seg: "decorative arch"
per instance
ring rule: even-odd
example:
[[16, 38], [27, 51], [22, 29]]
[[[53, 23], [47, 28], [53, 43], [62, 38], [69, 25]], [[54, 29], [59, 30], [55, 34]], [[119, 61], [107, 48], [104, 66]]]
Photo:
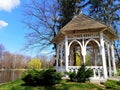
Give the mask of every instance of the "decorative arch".
[[[69, 56], [69, 65], [72, 66], [76, 66], [74, 65], [81, 66], [77, 64], [80, 64], [82, 59], [81, 54], [79, 55], [75, 53], [77, 51], [74, 52], [73, 48], [71, 48], [72, 45], [75, 41], [78, 45], [79, 48], [80, 46], [80, 51], [77, 52], [82, 53], [82, 49], [83, 47], [80, 41], [79, 41], [75, 39], [71, 41], [68, 46], [70, 55]], [[72, 49], [72, 53], [71, 51]], [[76, 47], [75, 46], [75, 48], [76, 48]], [[80, 61], [79, 62], [79, 60], [80, 60]]]
[[[100, 43], [96, 39], [93, 39], [93, 38], [90, 39], [86, 41], [85, 46], [84, 46], [85, 50], [87, 52], [86, 48], [87, 49], [87, 46], [90, 41], [94, 41], [97, 44], [98, 48], [97, 49], [98, 49], [98, 52], [97, 53], [99, 52], [100, 53]], [[92, 58], [91, 61], [90, 61], [92, 65], [97, 65], [97, 63], [98, 61], [102, 61], [98, 59], [98, 56], [96, 57], [95, 53], [94, 53], [94, 56], [91, 55], [92, 57], [91, 57]], [[92, 61], [93, 59], [95, 59], [94, 61]], [[92, 51], [93, 52], [93, 51]], [[97, 60], [97, 61], [96, 61]]]
[[98, 41], [94, 39], [90, 39], [86, 42], [85, 47], [86, 49], [87, 44], [91, 41], [95, 41], [98, 45], [100, 49], [100, 45]]
[[82, 44], [77, 40], [72, 40], [69, 45], [68, 47], [70, 48], [70, 47], [73, 42], [77, 42], [80, 46], [82, 49]]

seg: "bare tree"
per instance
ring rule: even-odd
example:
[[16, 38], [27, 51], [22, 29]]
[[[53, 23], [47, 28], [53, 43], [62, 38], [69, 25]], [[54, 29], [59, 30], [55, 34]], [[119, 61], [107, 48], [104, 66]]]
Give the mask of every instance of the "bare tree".
[[4, 68], [12, 68], [13, 66], [13, 55], [11, 55], [11, 53], [7, 51], [5, 51], [3, 55], [4, 57], [4, 58], [1, 63], [3, 69]]
[[55, 55], [54, 55], [50, 57], [49, 63], [49, 67], [55, 67], [56, 65], [56, 60]]
[[26, 68], [27, 66], [28, 61], [32, 59], [28, 56], [26, 56], [19, 54], [13, 54], [7, 51], [6, 50], [3, 54], [3, 58], [4, 57], [0, 62], [0, 68], [14, 69], [18, 68], [16, 69]]
[[49, 65], [47, 64], [49, 64], [48, 59], [45, 55], [37, 55], [39, 56], [35, 56], [40, 59], [42, 66], [41, 64], [41, 68], [48, 68]]
[[0, 45], [0, 60], [4, 59], [3, 58], [3, 54], [5, 50], [4, 46], [1, 44]]
[[[29, 4], [24, 5], [24, 13], [25, 19], [24, 17], [23, 23], [30, 29], [28, 30], [32, 30], [26, 35], [27, 44], [26, 42], [25, 48], [30, 49], [39, 50], [39, 51], [44, 48], [50, 45], [53, 45], [53, 41], [52, 43], [54, 37], [55, 37], [58, 32], [57, 26], [58, 22], [57, 24], [58, 15], [57, 11], [58, 9], [57, 5], [56, 0], [31, 0]], [[53, 46], [56, 47], [56, 45]]]

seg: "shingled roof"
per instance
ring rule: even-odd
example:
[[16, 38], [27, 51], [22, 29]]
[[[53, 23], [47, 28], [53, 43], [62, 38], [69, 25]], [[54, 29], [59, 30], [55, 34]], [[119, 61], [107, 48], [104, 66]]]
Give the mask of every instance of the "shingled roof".
[[93, 29], [97, 31], [98, 29], [100, 32], [101, 29], [108, 28], [104, 30], [108, 30], [109, 33], [114, 34], [112, 35], [116, 38], [113, 39], [116, 39], [118, 37], [116, 33], [108, 26], [104, 24], [94, 20], [95, 19], [93, 19], [89, 17], [84, 14], [80, 14], [76, 16], [75, 16], [71, 21], [62, 28], [60, 30], [56, 37], [54, 38], [54, 42], [59, 41], [57, 39], [61, 37], [64, 37], [67, 33], [67, 32], [72, 31], [76, 30], [74, 31], [80, 30], [78, 31], [83, 30], [81, 31], [86, 30], [92, 30]]
[[101, 23], [94, 20], [83, 14], [79, 14], [79, 15], [74, 17], [71, 21], [60, 30], [62, 32], [73, 30], [83, 30], [90, 29], [103, 28], [107, 26], [103, 24], [101, 24]]

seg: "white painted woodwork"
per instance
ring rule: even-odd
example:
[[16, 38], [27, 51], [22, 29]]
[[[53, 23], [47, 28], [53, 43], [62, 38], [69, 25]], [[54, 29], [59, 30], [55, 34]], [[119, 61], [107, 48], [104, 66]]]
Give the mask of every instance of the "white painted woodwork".
[[100, 32], [100, 39], [101, 49], [101, 53], [103, 65], [103, 71], [104, 73], [103, 72], [104, 75], [105, 80], [107, 77], [107, 69], [106, 64], [105, 51], [104, 45], [103, 34], [104, 33]]
[[65, 70], [68, 71], [68, 58], [69, 54], [68, 43], [68, 38], [69, 37], [65, 36]]
[[115, 60], [114, 47], [113, 43], [112, 43], [111, 47], [112, 59], [113, 67], [114, 77], [116, 74], [116, 67]]
[[58, 68], [58, 64], [59, 54], [59, 43], [57, 46], [57, 51], [56, 62], [56, 68]]
[[109, 77], [113, 76], [112, 75], [111, 69], [111, 65], [110, 54], [110, 45], [108, 43], [107, 48], [108, 54], [108, 58], [109, 70]]
[[[60, 50], [60, 66], [61, 68], [62, 69], [62, 64], [63, 54], [62, 53], [63, 49], [63, 45], [61, 45]], [[61, 70], [61, 72], [63, 71]]]
[[[102, 73], [103, 75], [103, 67], [101, 66], [88, 66], [86, 67], [92, 69], [94, 74], [93, 78], [99, 78], [103, 77]], [[68, 71], [71, 72], [77, 72], [80, 67], [81, 66], [68, 66]]]
[[[110, 39], [109, 39], [103, 36], [107, 36], [102, 33], [104, 32], [96, 33], [87, 33], [89, 32], [81, 34], [76, 33], [76, 34], [71, 36], [67, 35], [65, 36], [64, 40], [63, 40], [57, 44], [57, 49], [56, 66], [56, 70], [60, 72], [75, 72], [73, 71], [77, 72], [80, 67], [81, 66], [68, 66], [72, 64], [68, 64], [72, 61], [69, 61], [69, 57], [70, 49], [71, 45], [76, 42], [80, 47], [81, 48], [80, 51], [83, 57], [83, 63], [85, 63], [86, 51], [87, 51], [86, 49], [90, 41], [92, 41], [96, 43], [96, 46], [98, 46], [99, 52], [95, 50], [95, 49], [94, 47], [95, 53], [95, 58], [94, 58], [95, 60], [94, 65], [96, 66], [87, 66], [87, 68], [91, 68], [92, 69], [94, 74], [92, 78], [96, 79], [100, 79], [102, 78], [107, 79], [107, 78], [112, 76], [112, 69], [111, 60], [112, 60], [113, 68], [114, 76], [116, 73], [116, 68], [115, 61], [114, 50], [113, 43], [111, 46], [110, 42], [111, 43]], [[105, 52], [105, 47], [107, 48], [106, 51], [107, 50], [108, 66], [107, 65], [106, 57]], [[98, 58], [100, 62], [100, 60], [101, 58], [102, 66], [97, 66], [98, 60], [97, 62]], [[58, 62], [60, 59], [60, 66], [58, 66]], [[62, 65], [62, 62], [65, 61], [65, 65]], [[109, 67], [109, 68], [107, 71], [107, 67]], [[109, 75], [108, 77], [108, 72], [109, 70]], [[63, 54], [63, 50], [64, 52], [64, 57]], [[97, 54], [101, 53], [100, 54], [100, 55]], [[112, 55], [112, 59], [111, 58]], [[100, 57], [97, 57], [98, 56]]]

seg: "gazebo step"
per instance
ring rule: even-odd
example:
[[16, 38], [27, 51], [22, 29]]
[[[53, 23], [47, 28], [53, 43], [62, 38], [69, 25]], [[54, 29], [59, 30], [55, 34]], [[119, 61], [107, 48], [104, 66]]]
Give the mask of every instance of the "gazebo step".
[[107, 79], [97, 79], [91, 78], [90, 81], [92, 83], [97, 83], [101, 84], [107, 81]]

